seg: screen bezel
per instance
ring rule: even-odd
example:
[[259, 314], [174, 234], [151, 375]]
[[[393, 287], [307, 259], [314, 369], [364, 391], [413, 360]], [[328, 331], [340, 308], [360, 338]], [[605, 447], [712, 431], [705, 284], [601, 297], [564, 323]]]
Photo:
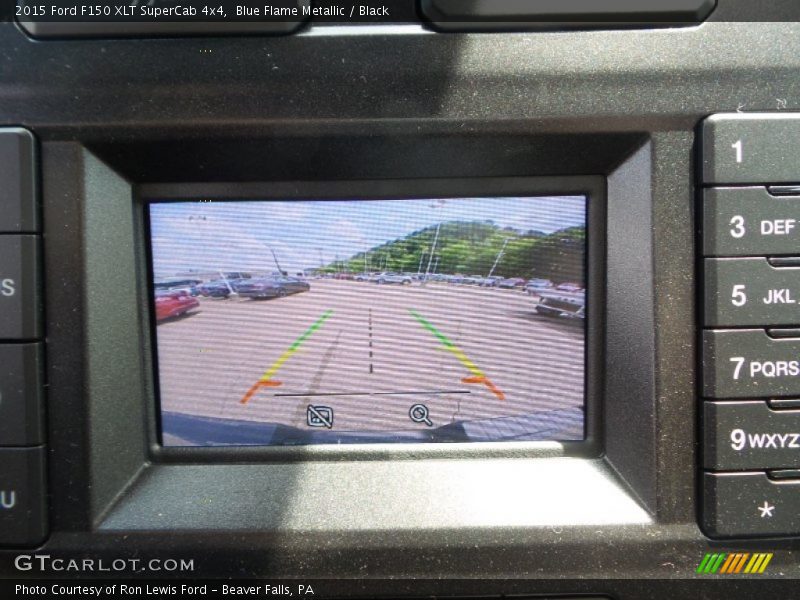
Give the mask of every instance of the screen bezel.
[[[346, 459], [400, 457], [414, 458], [471, 456], [478, 457], [506, 456], [535, 457], [596, 457], [602, 454], [602, 399], [605, 385], [603, 355], [605, 333], [606, 205], [606, 179], [600, 176], [540, 177], [381, 180], [242, 183], [208, 183], [145, 184], [136, 188], [135, 214], [140, 251], [138, 255], [140, 292], [144, 329], [142, 333], [144, 369], [148, 392], [148, 445], [152, 459], [165, 462], [220, 462]], [[155, 203], [203, 201], [314, 200], [389, 200], [508, 196], [528, 197], [583, 195], [587, 200], [587, 243], [586, 250], [587, 316], [585, 324], [585, 362], [584, 379], [585, 401], [584, 440], [519, 442], [500, 441], [486, 442], [401, 442], [280, 446], [168, 446], [162, 445], [158, 357], [153, 298], [153, 276], [150, 238], [149, 205]]]

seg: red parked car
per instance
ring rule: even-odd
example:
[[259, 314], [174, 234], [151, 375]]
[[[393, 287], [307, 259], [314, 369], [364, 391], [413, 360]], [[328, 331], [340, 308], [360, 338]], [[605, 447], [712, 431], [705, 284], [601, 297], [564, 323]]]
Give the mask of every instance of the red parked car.
[[199, 301], [185, 292], [156, 293], [155, 302], [156, 321], [161, 322], [168, 319], [184, 315], [200, 306]]

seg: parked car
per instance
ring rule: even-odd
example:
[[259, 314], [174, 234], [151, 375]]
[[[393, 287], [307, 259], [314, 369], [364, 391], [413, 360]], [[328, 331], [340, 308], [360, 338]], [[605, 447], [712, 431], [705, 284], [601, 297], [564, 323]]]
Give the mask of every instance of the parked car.
[[282, 276], [275, 276], [267, 278], [255, 278], [247, 280], [242, 280], [238, 282], [235, 288], [237, 293], [241, 296], [256, 299], [260, 299], [282, 297], [292, 294], [308, 291], [311, 288], [309, 283], [292, 277]]
[[560, 290], [557, 288], [552, 291], [543, 291], [539, 293], [535, 311], [539, 314], [570, 319], [585, 319], [585, 290], [579, 288], [576, 290]]
[[196, 279], [166, 279], [164, 280], [156, 281], [154, 285], [155, 292], [185, 292], [189, 295], [193, 296], [197, 296], [199, 292], [198, 291], [197, 286], [202, 283], [202, 280]]
[[185, 292], [181, 291], [169, 292], [171, 291], [162, 291], [156, 292], [155, 299], [155, 303], [156, 322], [159, 323], [168, 319], [182, 316], [199, 307], [199, 301], [194, 297]]
[[197, 286], [198, 293], [204, 297], [219, 298], [228, 298], [237, 281], [230, 281], [226, 282], [221, 280], [216, 280], [204, 283]]
[[548, 291], [553, 290], [554, 286], [553, 282], [548, 279], [544, 279], [539, 278], [535, 279], [532, 279], [526, 284], [525, 289], [528, 294], [533, 295], [539, 295], [543, 291]]
[[484, 279], [481, 275], [472, 275], [468, 276], [462, 277], [460, 283], [470, 285], [480, 285]]
[[229, 281], [244, 279], [249, 279], [253, 276], [251, 274], [242, 272], [229, 272], [220, 274]]
[[410, 285], [413, 279], [409, 276], [404, 274], [389, 272], [384, 272], [379, 274], [374, 278], [374, 282], [378, 284], [395, 284]]
[[495, 276], [487, 277], [482, 279], [480, 285], [484, 287], [493, 287], [497, 286], [499, 282], [503, 280], [503, 277]]
[[496, 287], [504, 289], [508, 289], [525, 288], [526, 280], [522, 278], [507, 278], [497, 282]]
[[565, 282], [556, 286], [556, 290], [566, 292], [578, 292], [583, 291], [584, 287], [576, 283]]

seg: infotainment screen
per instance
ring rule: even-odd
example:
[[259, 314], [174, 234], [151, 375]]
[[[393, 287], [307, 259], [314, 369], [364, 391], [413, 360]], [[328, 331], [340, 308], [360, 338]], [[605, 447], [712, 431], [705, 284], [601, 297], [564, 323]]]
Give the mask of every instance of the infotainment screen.
[[210, 201], [152, 201], [148, 205], [151, 248], [152, 302], [162, 445], [169, 446], [287, 445], [418, 442], [570, 441], [585, 439], [586, 220], [588, 199], [583, 196]]

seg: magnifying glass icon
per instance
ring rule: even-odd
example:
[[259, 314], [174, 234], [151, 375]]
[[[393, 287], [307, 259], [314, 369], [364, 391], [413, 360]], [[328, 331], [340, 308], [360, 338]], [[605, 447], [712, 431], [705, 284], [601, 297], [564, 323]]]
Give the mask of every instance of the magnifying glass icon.
[[414, 404], [409, 411], [409, 416], [412, 421], [416, 423], [423, 423], [430, 427], [434, 426], [429, 417], [429, 409], [423, 404]]

